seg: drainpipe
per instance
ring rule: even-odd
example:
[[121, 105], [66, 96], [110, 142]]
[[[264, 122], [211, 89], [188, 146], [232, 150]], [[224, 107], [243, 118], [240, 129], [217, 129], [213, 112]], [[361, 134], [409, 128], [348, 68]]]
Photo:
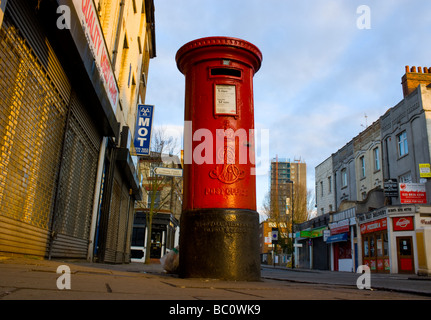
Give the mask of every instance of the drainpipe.
[[97, 171], [96, 182], [94, 193], [92, 217], [90, 229], [89, 244], [87, 254], [87, 260], [92, 262], [94, 251], [95, 235], [99, 210], [100, 197], [102, 182], [102, 177], [103, 173], [104, 163], [106, 148], [108, 141], [108, 137], [103, 137], [100, 148], [98, 163], [98, 167]]
[[112, 64], [113, 72], [115, 72], [116, 61], [117, 57], [119, 42], [120, 35], [121, 31], [121, 26], [123, 18], [124, 12], [125, 3], [124, 0], [121, 0], [120, 4], [120, 8], [119, 15], [117, 23], [115, 40], [114, 45], [112, 59]]

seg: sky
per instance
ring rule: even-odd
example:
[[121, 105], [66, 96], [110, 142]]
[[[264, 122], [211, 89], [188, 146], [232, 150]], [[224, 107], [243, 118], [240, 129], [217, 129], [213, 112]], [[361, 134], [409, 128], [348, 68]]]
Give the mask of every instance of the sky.
[[[213, 36], [225, 36], [243, 39], [256, 45], [263, 54], [262, 66], [253, 78], [255, 130], [269, 130], [269, 158], [300, 159], [307, 164], [307, 188], [314, 193], [314, 179], [315, 167], [321, 163], [396, 104], [403, 99], [401, 81], [406, 65], [431, 67], [431, 0], [260, 0], [154, 0], [155, 8], [156, 57], [150, 60], [145, 104], [155, 105], [154, 126], [165, 128], [172, 135], [181, 136], [184, 123], [184, 105], [185, 83], [184, 75], [176, 68], [175, 55], [179, 48], [188, 42], [199, 38]], [[259, 171], [256, 182], [257, 208], [261, 207], [269, 186], [269, 166]], [[260, 151], [260, 138], [256, 142]]]

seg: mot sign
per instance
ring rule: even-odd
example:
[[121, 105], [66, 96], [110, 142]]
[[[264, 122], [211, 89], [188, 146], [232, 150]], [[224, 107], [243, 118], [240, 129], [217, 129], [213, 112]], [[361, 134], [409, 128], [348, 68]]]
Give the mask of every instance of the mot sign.
[[134, 142], [134, 146], [136, 151], [136, 155], [140, 156], [141, 155], [149, 155], [150, 153], [151, 132], [153, 120], [153, 116], [154, 106], [150, 105], [138, 105], [138, 109], [135, 129]]

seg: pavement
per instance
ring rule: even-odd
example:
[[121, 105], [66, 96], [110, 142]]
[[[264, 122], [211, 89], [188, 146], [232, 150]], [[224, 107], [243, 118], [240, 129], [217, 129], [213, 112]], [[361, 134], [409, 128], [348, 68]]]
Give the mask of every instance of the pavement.
[[[77, 260], [47, 260], [33, 257], [0, 255], [0, 300], [125, 300], [170, 301], [169, 306], [176, 306], [175, 312], [179, 312], [179, 301], [191, 301], [204, 300], [208, 301], [309, 300], [431, 300], [431, 281], [413, 276], [383, 275], [373, 279], [373, 290], [359, 290], [356, 285], [357, 274], [325, 271], [303, 270], [288, 271], [281, 267], [262, 266], [262, 280], [257, 282], [235, 281], [225, 281], [214, 279], [185, 279], [165, 272], [160, 264], [156, 262], [151, 264], [133, 263], [120, 265], [93, 263]], [[382, 281], [391, 278], [392, 282]], [[394, 283], [390, 286], [384, 283]]]

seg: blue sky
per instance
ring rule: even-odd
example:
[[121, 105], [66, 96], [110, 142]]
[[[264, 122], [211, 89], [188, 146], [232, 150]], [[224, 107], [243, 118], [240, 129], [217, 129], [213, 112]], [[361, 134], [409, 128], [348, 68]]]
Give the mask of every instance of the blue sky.
[[[427, 0], [265, 0], [185, 0], [181, 1], [165, 0], [155, 0], [156, 44], [157, 57], [150, 61], [146, 103], [155, 105], [155, 126], [163, 126], [173, 133], [180, 132], [184, 122], [184, 77], [176, 67], [175, 54], [182, 45], [197, 38], [212, 36], [229, 36], [244, 39], [256, 45], [263, 54], [262, 66], [254, 78], [254, 100], [256, 129], [270, 129], [269, 158], [276, 156], [293, 159], [301, 158], [307, 165], [307, 188], [314, 190], [314, 175], [315, 167], [361, 132], [366, 124], [371, 124], [388, 109], [402, 100], [401, 78], [405, 71], [405, 65], [431, 67], [431, 1]], [[260, 207], [268, 187], [269, 175], [258, 175], [257, 180], [257, 206]], [[358, 29], [357, 20], [363, 18], [363, 12], [356, 11], [361, 4], [370, 8], [370, 29]]]

